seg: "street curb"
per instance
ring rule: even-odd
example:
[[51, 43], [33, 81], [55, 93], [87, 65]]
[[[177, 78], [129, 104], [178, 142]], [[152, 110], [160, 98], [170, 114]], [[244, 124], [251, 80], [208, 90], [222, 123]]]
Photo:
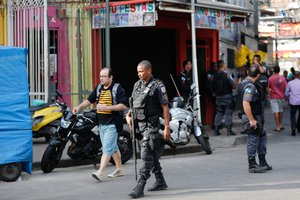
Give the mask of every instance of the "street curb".
[[[202, 146], [197, 143], [195, 139], [191, 139], [191, 141], [188, 145], [180, 146], [179, 146], [174, 149], [166, 145], [166, 147], [163, 156], [172, 156], [182, 154], [195, 153], [200, 152], [198, 153], [203, 152], [203, 154], [207, 154], [203, 151]], [[93, 164], [93, 160], [88, 159], [84, 160], [76, 161], [69, 159], [61, 159], [57, 167], [58, 168], [62, 168], [74, 166], [88, 165], [92, 165]], [[246, 135], [239, 135], [234, 137], [232, 143], [227, 145], [228, 146], [232, 146], [245, 143], [246, 139]], [[40, 165], [41, 167], [41, 162], [39, 161], [34, 161], [32, 165], [33, 170], [41, 170]], [[210, 137], [210, 140], [215, 140], [213, 139], [218, 137]], [[96, 159], [96, 164], [98, 164], [100, 159]], [[216, 147], [212, 146], [213, 150]]]

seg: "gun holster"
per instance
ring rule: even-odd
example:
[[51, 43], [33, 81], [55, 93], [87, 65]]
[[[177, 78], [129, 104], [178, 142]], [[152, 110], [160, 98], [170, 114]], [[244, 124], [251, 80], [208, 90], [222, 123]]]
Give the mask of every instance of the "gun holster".
[[247, 122], [245, 126], [246, 126], [244, 130], [242, 132], [245, 134], [253, 135], [257, 136], [261, 136], [266, 133], [264, 132], [266, 131], [264, 131], [261, 123], [257, 121], [257, 127], [255, 130], [250, 124], [250, 122]]

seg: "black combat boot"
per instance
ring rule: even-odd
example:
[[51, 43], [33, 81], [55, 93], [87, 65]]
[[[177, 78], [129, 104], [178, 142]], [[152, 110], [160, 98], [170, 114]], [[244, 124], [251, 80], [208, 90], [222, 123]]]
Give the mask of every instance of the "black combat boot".
[[168, 186], [165, 181], [162, 173], [157, 173], [159, 174], [155, 174], [156, 180], [152, 187], [147, 190], [149, 191], [154, 191], [165, 190]]
[[256, 162], [255, 157], [248, 157], [249, 169], [249, 173], [264, 173], [267, 169], [267, 167], [265, 166], [259, 166]]
[[259, 162], [259, 166], [263, 167], [264, 166], [268, 168], [265, 170], [272, 170], [272, 166], [270, 166], [267, 162], [265, 158], [265, 154], [260, 154], [259, 156], [258, 154]]
[[139, 180], [136, 186], [128, 195], [134, 198], [139, 198], [144, 196], [144, 189], [146, 182], [144, 179], [139, 179]]
[[236, 135], [236, 133], [232, 131], [232, 126], [228, 126], [227, 129], [227, 136], [234, 135]]
[[217, 126], [215, 126], [214, 132], [214, 136], [218, 136], [222, 134], [219, 132], [219, 127]]

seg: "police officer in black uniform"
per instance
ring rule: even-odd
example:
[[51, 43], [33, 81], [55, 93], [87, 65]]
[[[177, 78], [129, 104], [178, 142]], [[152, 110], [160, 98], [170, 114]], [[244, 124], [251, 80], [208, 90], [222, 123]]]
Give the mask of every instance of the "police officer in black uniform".
[[183, 63], [184, 70], [181, 72], [180, 72], [179, 76], [180, 88], [181, 94], [185, 100], [186, 101], [189, 96], [191, 90], [190, 87], [192, 83], [193, 79], [192, 78], [192, 62], [189, 60], [185, 60]]
[[[137, 70], [140, 80], [135, 83], [132, 95], [133, 101], [132, 111], [131, 109], [126, 116], [126, 120], [131, 129], [132, 120], [134, 120], [135, 128], [137, 128], [137, 132], [142, 135], [141, 148], [141, 153], [142, 165], [140, 171], [139, 170], [140, 177], [136, 186], [128, 195], [134, 198], [138, 198], [144, 196], [144, 188], [147, 180], [150, 176], [150, 171], [155, 174], [156, 181], [152, 187], [147, 190], [150, 191], [164, 190], [168, 187], [161, 171], [162, 169], [160, 165], [159, 159], [164, 150], [164, 140], [170, 140], [169, 114], [168, 99], [166, 89], [163, 83], [159, 80], [153, 78], [152, 73], [152, 66], [150, 62], [145, 60], [138, 64]], [[165, 122], [165, 128], [162, 136], [159, 132], [158, 133], [160, 125], [159, 117], [163, 114]]]
[[218, 72], [213, 75], [212, 80], [212, 88], [214, 93], [216, 97], [216, 113], [214, 121], [215, 130], [215, 136], [220, 135], [219, 129], [220, 129], [222, 122], [223, 115], [225, 115], [225, 121], [227, 128], [227, 135], [236, 135], [232, 130], [232, 118], [233, 110], [232, 106], [233, 104], [233, 100], [232, 89], [236, 88], [236, 85], [234, 81], [231, 76], [229, 76], [226, 72], [227, 67], [224, 61], [220, 59], [217, 63], [218, 68]]
[[[243, 101], [242, 118], [244, 125], [246, 129], [244, 132], [248, 134], [247, 146], [247, 150], [249, 167], [249, 173], [262, 173], [268, 170], [272, 170], [272, 166], [268, 165], [265, 158], [266, 152], [266, 148], [267, 136], [265, 131], [263, 127], [264, 122], [262, 100], [263, 96], [262, 94], [261, 87], [255, 83], [258, 79], [261, 73], [258, 64], [254, 64], [250, 66], [248, 72], [248, 76], [242, 82], [239, 87], [239, 91], [243, 97]], [[256, 162], [256, 153], [258, 154], [259, 160], [259, 166]]]

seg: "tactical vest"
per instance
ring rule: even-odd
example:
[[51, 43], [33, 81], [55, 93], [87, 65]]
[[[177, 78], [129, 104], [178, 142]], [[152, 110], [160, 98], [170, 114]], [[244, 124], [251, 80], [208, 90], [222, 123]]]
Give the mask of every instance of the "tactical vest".
[[[247, 80], [243, 80], [239, 87], [239, 94], [241, 94], [241, 103], [243, 103], [243, 98], [245, 89], [250, 85], [254, 85], [256, 89], [257, 93], [253, 94], [253, 101], [250, 102], [251, 110], [253, 115], [261, 115], [262, 113], [262, 95], [258, 85]], [[241, 109], [242, 113], [245, 114], [243, 107], [243, 105], [242, 104]]]
[[156, 85], [160, 82], [157, 80], [152, 80], [146, 87], [142, 89], [142, 81], [140, 81], [134, 89], [133, 96], [133, 110], [134, 118], [142, 121], [147, 119], [150, 117], [154, 116], [158, 116], [161, 114], [162, 110], [157, 98], [154, 94], [156, 87]]
[[222, 96], [228, 94], [232, 94], [232, 88], [230, 84], [226, 73], [222, 72], [218, 72], [213, 75], [213, 91], [215, 92], [216, 96]]
[[262, 96], [262, 100], [265, 100], [267, 98], [266, 89], [268, 86], [268, 77], [263, 74], [262, 73], [258, 79], [255, 84], [257, 84], [259, 86], [259, 90], [260, 90]]

